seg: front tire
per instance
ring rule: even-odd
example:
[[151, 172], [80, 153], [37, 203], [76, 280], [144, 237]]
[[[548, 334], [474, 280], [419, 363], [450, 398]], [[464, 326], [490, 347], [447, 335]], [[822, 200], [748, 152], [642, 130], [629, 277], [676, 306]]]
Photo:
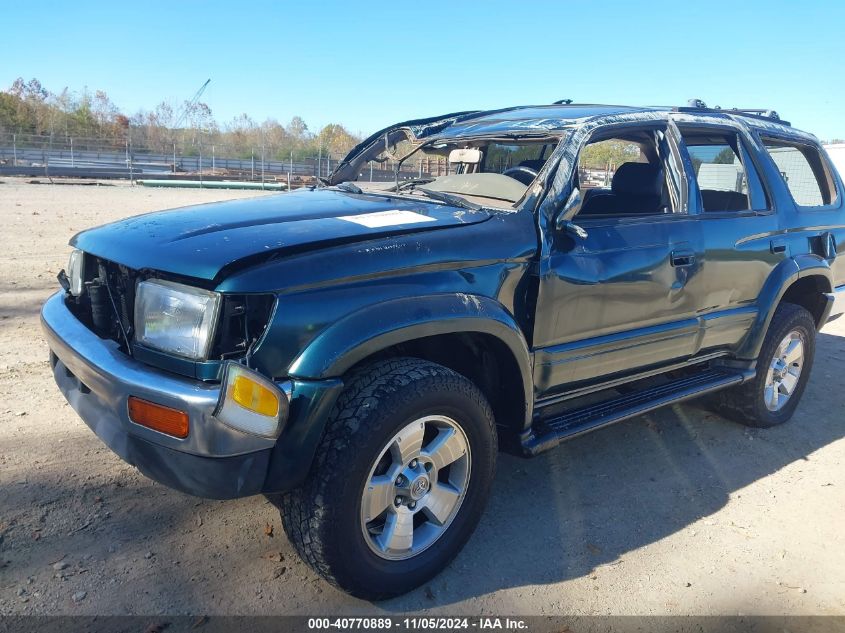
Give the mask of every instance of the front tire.
[[412, 590], [436, 575], [456, 556], [474, 530], [486, 504], [494, 473], [497, 447], [494, 420], [489, 404], [475, 385], [465, 377], [445, 367], [418, 359], [402, 358], [377, 362], [353, 374], [332, 412], [305, 485], [278, 498], [284, 529], [301, 557], [326, 580], [357, 597], [373, 600], [385, 599]]
[[804, 392], [813, 363], [815, 347], [816, 325], [812, 315], [803, 307], [789, 303], [783, 303], [778, 306], [771, 322], [757, 361], [757, 370], [754, 379], [737, 387], [718, 392], [713, 397], [716, 411], [726, 417], [747, 426], [765, 428], [783, 424], [791, 418]]

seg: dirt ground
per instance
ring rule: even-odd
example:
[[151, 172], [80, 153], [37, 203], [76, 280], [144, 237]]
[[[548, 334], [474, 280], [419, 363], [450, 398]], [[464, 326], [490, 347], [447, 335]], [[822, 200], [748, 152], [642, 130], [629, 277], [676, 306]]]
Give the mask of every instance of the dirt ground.
[[265, 194], [111, 186], [34, 185], [7, 178], [0, 186], [0, 601], [0, 614], [347, 614], [421, 612], [470, 615], [539, 614], [845, 614], [845, 318], [826, 327], [820, 337], [810, 386], [791, 424], [769, 430], [749, 430], [726, 421], [693, 404], [669, 408], [580, 438], [530, 461], [501, 455], [494, 495], [474, 537], [454, 563], [427, 586], [401, 598], [376, 605], [353, 599], [325, 584], [298, 559], [286, 539], [275, 509], [261, 497], [225, 502], [198, 500], [151, 482], [106, 449], [65, 402], [53, 383], [37, 315], [41, 304], [58, 286], [55, 275], [66, 264], [69, 238], [81, 229], [142, 212], [200, 202]]

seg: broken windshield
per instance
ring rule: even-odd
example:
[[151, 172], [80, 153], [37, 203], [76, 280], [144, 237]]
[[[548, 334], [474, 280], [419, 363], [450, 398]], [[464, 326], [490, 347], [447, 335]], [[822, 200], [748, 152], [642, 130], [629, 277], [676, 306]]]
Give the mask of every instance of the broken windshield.
[[430, 191], [461, 197], [473, 205], [512, 208], [523, 198], [530, 184], [534, 181], [559, 142], [559, 137], [545, 134], [488, 138], [469, 137], [463, 138], [436, 138], [421, 143], [408, 136], [400, 139], [385, 133], [383, 142], [364, 154], [356, 161], [358, 168], [352, 173], [347, 169], [347, 181], [352, 181], [363, 190], [391, 191], [408, 195], [432, 195], [417, 191], [421, 186]]

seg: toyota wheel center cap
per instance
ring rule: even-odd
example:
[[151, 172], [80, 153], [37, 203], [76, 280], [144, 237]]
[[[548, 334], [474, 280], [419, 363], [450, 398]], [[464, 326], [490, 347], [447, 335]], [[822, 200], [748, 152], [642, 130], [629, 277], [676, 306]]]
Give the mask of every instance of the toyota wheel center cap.
[[426, 476], [420, 476], [411, 483], [410, 490], [410, 495], [414, 500], [418, 500], [430, 491], [430, 482]]

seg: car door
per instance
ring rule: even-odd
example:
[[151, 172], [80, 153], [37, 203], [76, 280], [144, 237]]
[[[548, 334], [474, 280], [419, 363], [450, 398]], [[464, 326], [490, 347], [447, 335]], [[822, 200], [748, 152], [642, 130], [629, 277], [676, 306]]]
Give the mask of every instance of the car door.
[[[620, 208], [618, 213], [589, 216], [585, 205], [573, 220], [586, 234], [579, 237], [570, 231], [556, 231], [549, 250], [541, 259], [537, 312], [534, 330], [536, 395], [541, 399], [600, 378], [691, 356], [695, 351], [698, 328], [695, 304], [685, 289], [701, 268], [701, 239], [699, 224], [686, 213], [686, 199], [689, 183], [677, 150], [666, 135], [665, 122], [656, 128], [650, 123], [670, 199], [670, 212], [640, 214], [636, 208]], [[598, 128], [589, 138], [594, 139], [617, 133], [613, 128]], [[627, 125], [625, 134], [632, 133]]]
[[670, 135], [677, 140], [682, 155], [695, 165], [690, 184], [689, 204], [691, 217], [698, 217], [705, 252], [699, 273], [686, 287], [701, 319], [700, 351], [733, 351], [740, 345], [757, 317], [757, 298], [773, 268], [789, 256], [785, 237], [780, 233], [779, 218], [773, 207], [772, 199], [760, 174], [759, 161], [755, 159], [754, 139], [730, 118], [711, 115], [690, 120], [682, 115], [670, 115]]

